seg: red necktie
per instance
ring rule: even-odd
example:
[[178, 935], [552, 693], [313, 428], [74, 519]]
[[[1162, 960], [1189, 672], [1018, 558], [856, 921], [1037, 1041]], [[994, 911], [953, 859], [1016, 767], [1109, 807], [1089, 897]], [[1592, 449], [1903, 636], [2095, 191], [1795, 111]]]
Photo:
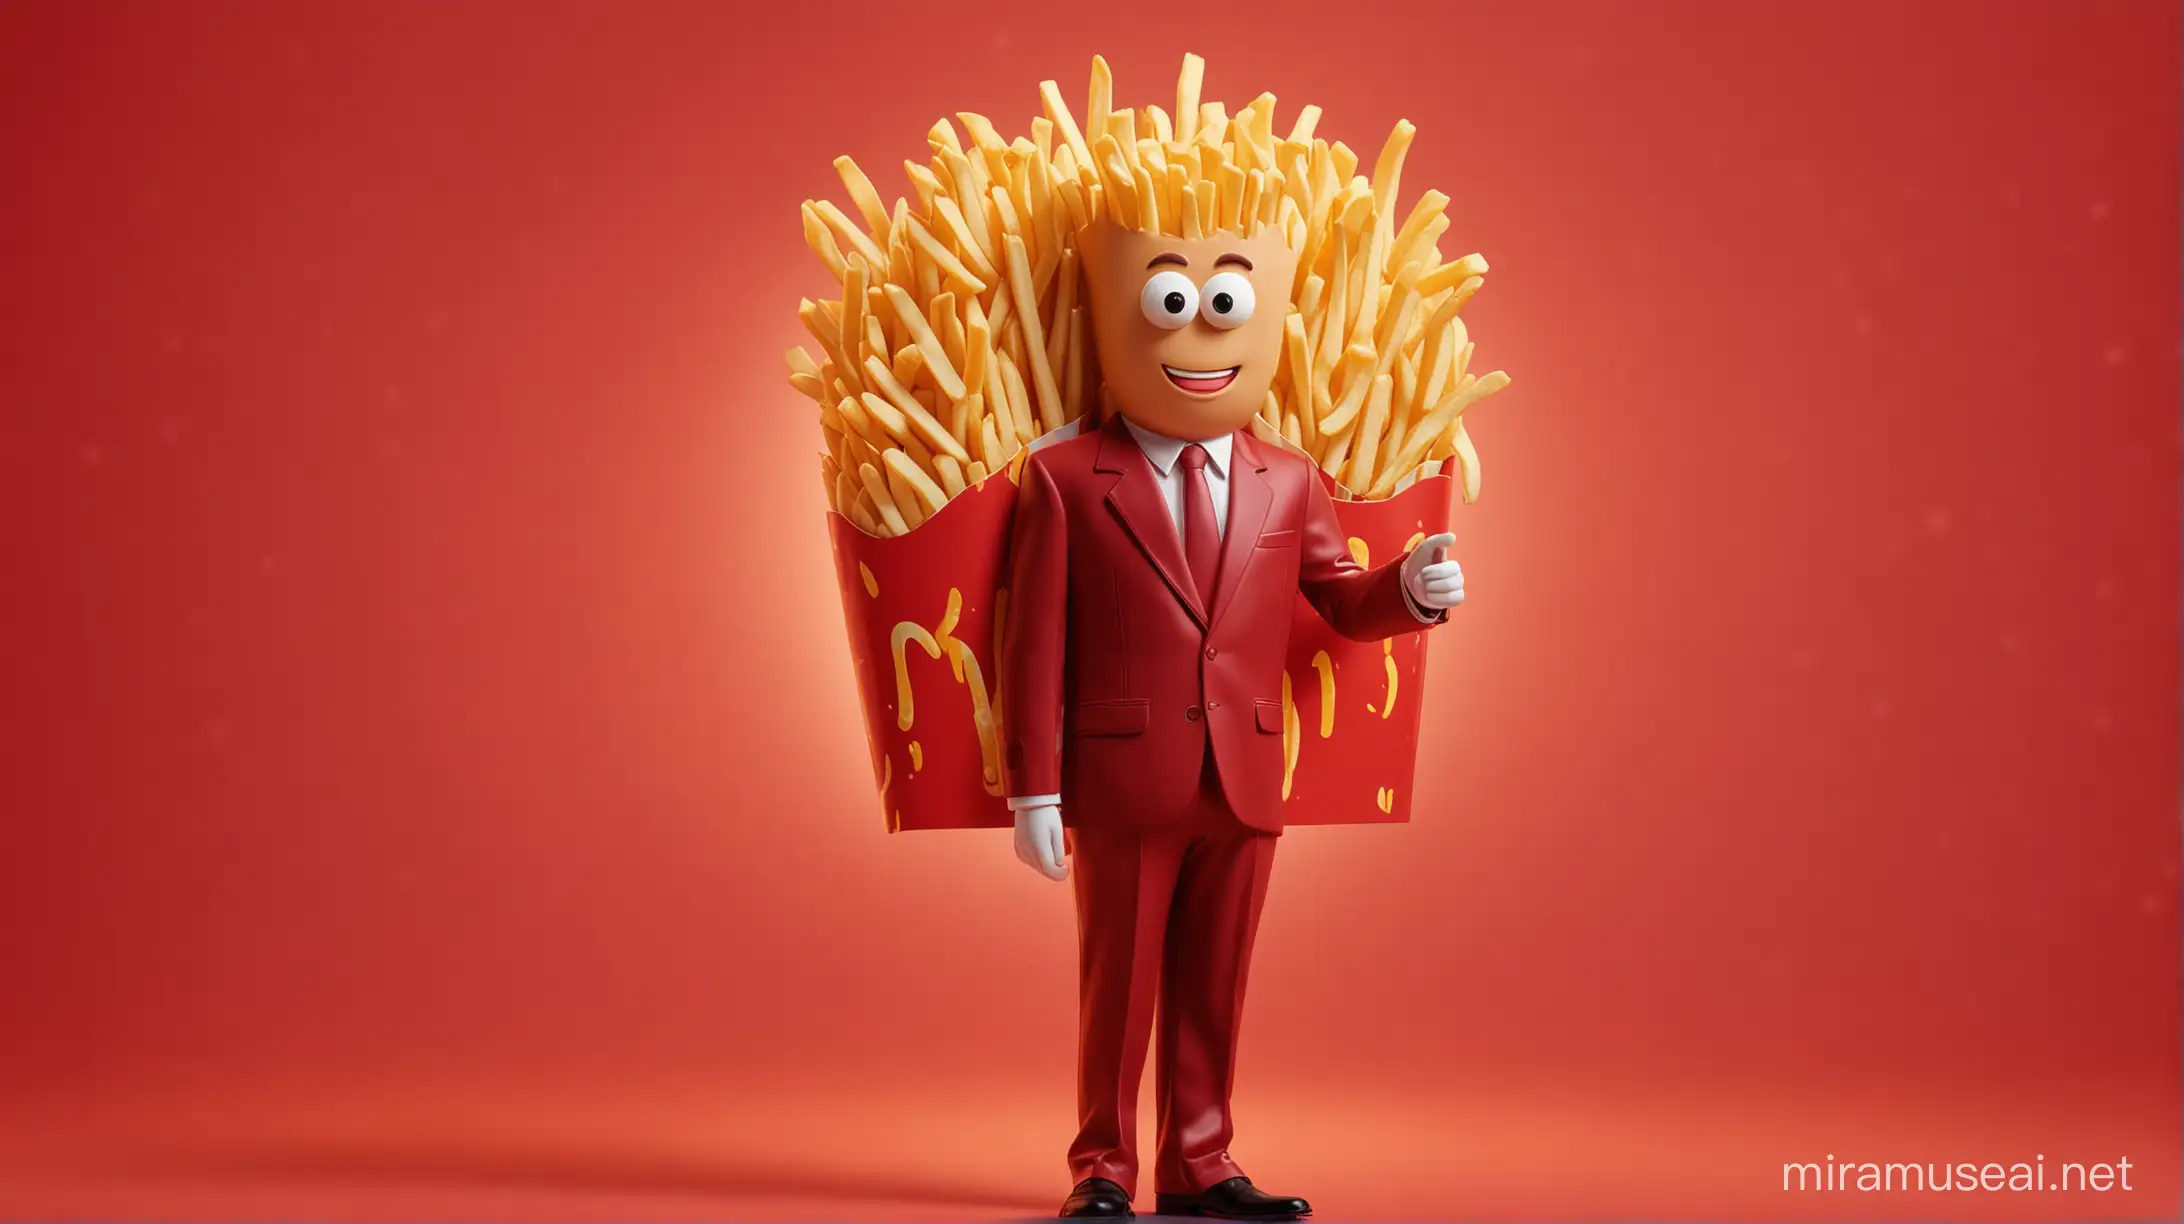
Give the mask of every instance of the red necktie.
[[1183, 469], [1183, 543], [1186, 560], [1199, 593], [1201, 606], [1210, 612], [1220, 558], [1220, 538], [1209, 481], [1204, 470], [1210, 456], [1202, 445], [1193, 442], [1181, 451], [1180, 462]]

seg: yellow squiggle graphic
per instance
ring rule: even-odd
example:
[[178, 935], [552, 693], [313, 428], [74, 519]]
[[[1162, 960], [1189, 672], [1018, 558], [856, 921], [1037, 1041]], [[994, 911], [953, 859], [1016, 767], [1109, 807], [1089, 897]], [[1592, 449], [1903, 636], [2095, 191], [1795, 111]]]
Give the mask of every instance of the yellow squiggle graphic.
[[1403, 550], [1407, 553], [1417, 547], [1427, 537], [1423, 531], [1417, 531], [1406, 542]]
[[1386, 814], [1392, 814], [1395, 793], [1393, 787], [1381, 787], [1376, 789], [1376, 803], [1380, 811]]
[[1393, 639], [1383, 639], [1384, 658], [1387, 680], [1387, 693], [1380, 713], [1384, 720], [1392, 713], [1398, 690], [1398, 668], [1392, 656]]
[[858, 567], [863, 585], [869, 597], [877, 598], [879, 592], [876, 577], [865, 562], [859, 561]]
[[938, 644], [947, 651], [954, 677], [960, 683], [964, 678], [964, 670], [959, 648], [961, 644], [953, 635], [953, 630], [959, 619], [961, 610], [961, 597], [959, 589], [951, 587], [942, 619], [935, 629], [935, 637]]
[[1282, 791], [1282, 797], [1286, 800], [1291, 793], [1301, 739], [1299, 718], [1294, 704], [1291, 678], [1285, 668], [1282, 678], [1282, 704], [1284, 769]]
[[998, 725], [977, 660], [967, 647], [958, 642], [954, 645], [968, 674], [966, 681], [972, 700], [974, 726], [980, 746], [982, 783], [989, 794], [1001, 795], [1001, 776], [999, 766]]
[[1350, 537], [1347, 542], [1350, 551], [1353, 557], [1361, 567], [1370, 568], [1370, 551], [1369, 546], [1365, 540], [1359, 537]]
[[1327, 652], [1322, 650], [1315, 653], [1311, 661], [1313, 667], [1319, 671], [1321, 689], [1320, 734], [1324, 739], [1331, 736], [1334, 724], [1335, 700], [1335, 681], [1333, 664]]
[[[907, 664], [906, 644], [914, 642], [933, 660], [947, 656], [954, 678], [966, 685], [972, 703], [974, 728], [980, 747], [982, 785], [989, 794], [1001, 794], [998, 734], [999, 693], [989, 690], [974, 651], [953, 633], [963, 609], [960, 588], [950, 588], [944, 613], [933, 633], [912, 621], [899, 622], [890, 633], [897, 683], [897, 719], [899, 730], [910, 731], [915, 721], [914, 695]], [[1005, 608], [1005, 593], [997, 594], [995, 632], [998, 646], [1002, 612]], [[914, 771], [922, 767], [922, 747], [914, 741], [910, 746]]]
[[913, 726], [915, 717], [914, 694], [908, 673], [905, 644], [914, 640], [932, 659], [941, 658], [941, 650], [932, 634], [913, 621], [898, 622], [892, 631], [890, 641], [897, 682], [897, 720], [899, 730], [908, 731]]
[[913, 774], [922, 770], [923, 759], [922, 746], [918, 741], [912, 740], [908, 746], [908, 751], [911, 762]]

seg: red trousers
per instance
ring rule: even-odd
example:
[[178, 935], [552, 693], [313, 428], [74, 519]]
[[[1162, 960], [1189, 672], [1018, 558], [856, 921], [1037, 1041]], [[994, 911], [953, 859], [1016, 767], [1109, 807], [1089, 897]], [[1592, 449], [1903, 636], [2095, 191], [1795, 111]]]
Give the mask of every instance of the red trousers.
[[1071, 855], [1080, 944], [1080, 1030], [1078, 1089], [1080, 1129], [1068, 1152], [1072, 1178], [1106, 1177], [1134, 1194], [1138, 1177], [1136, 1099], [1156, 1012], [1159, 1031], [1156, 1089], [1160, 1123], [1154, 1187], [1160, 1193], [1192, 1193], [1242, 1172], [1227, 1153], [1233, 1132], [1230, 1103], [1240, 1019], [1251, 953], [1277, 837], [1239, 822], [1223, 797], [1209, 755], [1192, 811], [1137, 825], [1099, 823], [1071, 830]]

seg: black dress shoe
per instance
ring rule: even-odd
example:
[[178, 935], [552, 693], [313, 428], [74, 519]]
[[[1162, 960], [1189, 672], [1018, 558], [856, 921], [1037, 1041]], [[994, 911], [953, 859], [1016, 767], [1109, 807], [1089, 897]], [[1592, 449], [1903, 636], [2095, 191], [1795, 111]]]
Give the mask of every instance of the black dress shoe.
[[1157, 1194], [1156, 1210], [1159, 1215], [1194, 1215], [1228, 1219], [1257, 1220], [1288, 1220], [1308, 1215], [1312, 1209], [1306, 1200], [1295, 1197], [1270, 1195], [1254, 1187], [1247, 1177], [1238, 1176], [1214, 1184], [1194, 1194]]
[[1080, 1182], [1065, 1201], [1059, 1213], [1061, 1218], [1098, 1217], [1118, 1218], [1134, 1216], [1129, 1196], [1119, 1184], [1103, 1177], [1089, 1177]]

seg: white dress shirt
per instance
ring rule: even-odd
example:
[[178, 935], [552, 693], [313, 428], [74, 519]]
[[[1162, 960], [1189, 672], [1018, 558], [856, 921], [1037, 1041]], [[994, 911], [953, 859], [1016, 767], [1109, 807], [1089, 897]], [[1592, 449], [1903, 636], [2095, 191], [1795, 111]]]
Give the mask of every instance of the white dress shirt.
[[[1147, 430], [1124, 417], [1123, 423], [1147, 458], [1168, 507], [1179, 542], [1185, 537], [1185, 471], [1178, 462], [1182, 452], [1190, 443]], [[1200, 442], [1209, 456], [1204, 471], [1212, 501], [1217, 533], [1225, 538], [1229, 499], [1228, 473], [1233, 453], [1233, 433]], [[1059, 805], [1059, 794], [1010, 797], [1008, 804], [1011, 810]], [[1404, 601], [1419, 621], [1434, 622], [1440, 614], [1420, 608], [1405, 587]]]
[[[1124, 424], [1149, 461], [1168, 507], [1179, 541], [1185, 538], [1185, 470], [1179, 464], [1180, 455], [1191, 443], [1149, 431], [1124, 418]], [[1232, 457], [1233, 433], [1200, 442], [1209, 458], [1204, 470], [1213, 507], [1218, 536], [1225, 536], [1229, 499], [1227, 471]]]

